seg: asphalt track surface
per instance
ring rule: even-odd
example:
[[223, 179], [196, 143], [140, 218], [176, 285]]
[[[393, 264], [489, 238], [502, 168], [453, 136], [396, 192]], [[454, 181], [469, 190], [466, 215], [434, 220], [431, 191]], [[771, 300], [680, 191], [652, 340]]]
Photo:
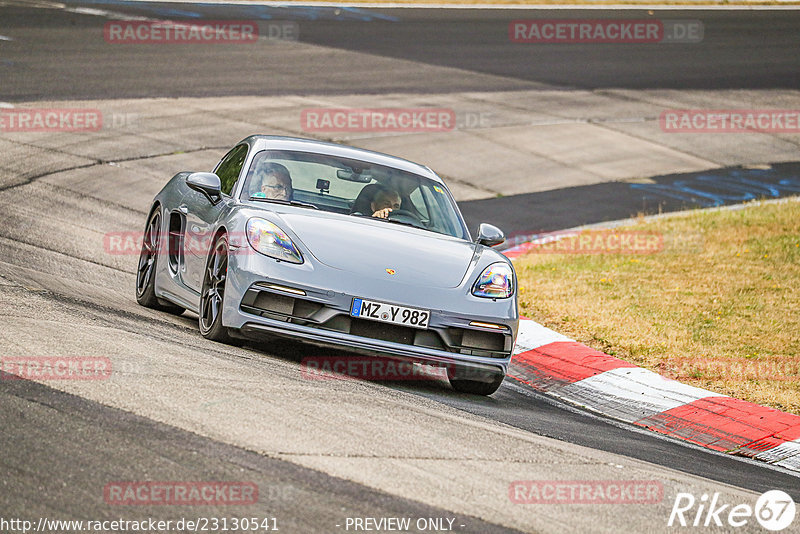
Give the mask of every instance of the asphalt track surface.
[[[447, 511], [369, 489], [357, 484], [206, 438], [24, 380], [5, 383], [0, 393], [3, 428], [15, 430], [0, 434], [3, 450], [4, 494], [0, 502], [5, 517], [17, 515], [49, 517], [68, 516], [127, 518], [134, 520], [146, 516], [175, 521], [187, 516], [186, 508], [146, 506], [133, 510], [124, 510], [107, 517], [108, 507], [103, 501], [102, 488], [112, 480], [138, 480], [144, 472], [157, 481], [192, 480], [248, 480], [260, 488], [257, 504], [246, 507], [247, 517], [278, 518], [278, 529], [294, 532], [322, 532], [334, 530], [332, 518], [357, 517], [454, 517]], [[478, 533], [515, 532], [510, 529], [473, 518], [460, 517], [457, 524], [465, 524], [461, 531]], [[230, 517], [224, 506], [196, 508], [203, 517]]]
[[[374, 62], [341, 62], [321, 49], [254, 55], [248, 45], [231, 45], [166, 47], [147, 45], [125, 47], [110, 45], [99, 39], [106, 19], [59, 11], [3, 7], [3, 27], [5, 32], [24, 31], [25, 38], [0, 42], [3, 81], [0, 98], [8, 101], [58, 99], [107, 99], [131, 97], [198, 96], [407, 92], [433, 93], [524, 89], [544, 85], [567, 88], [656, 88], [698, 89], [795, 88], [800, 87], [800, 57], [797, 53], [796, 29], [800, 26], [800, 11], [734, 11], [670, 10], [650, 15], [646, 10], [626, 10], [623, 15], [593, 11], [571, 11], [457, 10], [355, 10], [249, 7], [100, 1], [66, 4], [107, 10], [118, 13], [185, 20], [218, 20], [297, 21], [300, 42], [441, 66], [454, 67], [492, 78], [432, 76], [411, 69], [376, 68]], [[706, 32], [702, 43], [625, 45], [613, 44], [579, 44], [529, 45], [509, 42], [508, 27], [510, 20], [532, 18], [615, 18], [701, 20]]]
[[[612, 46], [577, 46], [537, 49], [536, 55], [505, 40], [484, 38], [499, 27], [501, 36], [509, 19], [527, 17], [510, 12], [461, 12], [403, 11], [402, 18], [387, 10], [349, 12], [348, 16], [371, 20], [332, 20], [341, 15], [317, 9], [314, 21], [307, 12], [275, 13], [262, 7], [260, 16], [302, 21], [300, 41], [453, 67], [496, 76], [487, 87], [486, 80], [437, 78], [420, 80], [412, 71], [370, 71], [367, 65], [327, 62], [323, 53], [253, 58], [247, 51], [223, 46], [203, 50], [154, 47], [133, 57], [90, 38], [102, 30], [102, 20], [60, 11], [1, 6], [2, 32], [22, 31], [31, 38], [0, 42], [1, 101], [276, 94], [375, 93], [392, 90], [431, 92], [513, 89], [545, 84], [569, 87], [642, 87], [721, 88], [799, 87], [800, 60], [795, 43], [800, 12], [669, 12], [669, 18], [703, 19], [707, 29], [720, 30], [701, 45], [655, 45], [633, 51]], [[104, 517], [108, 512], [96, 489], [111, 479], [141, 478], [143, 472], [153, 480], [223, 479], [242, 475], [276, 491], [265, 498], [259, 511], [287, 518], [287, 530], [331, 531], [331, 516], [445, 516], [453, 513], [207, 438], [30, 381], [3, 381], [0, 388], [1, 428], [15, 430], [0, 433], [2, 474], [0, 508], [38, 516], [80, 510], [82, 515]], [[779, 487], [800, 501], [800, 487], [797, 476], [752, 462], [698, 449], [570, 409], [507, 381], [498, 393], [486, 399], [456, 395], [441, 383], [386, 383], [386, 389], [405, 392], [543, 436], [614, 453], [759, 492]], [[152, 314], [100, 305], [97, 299], [67, 298], [52, 289], [36, 291], [11, 283], [2, 289], [8, 300], [45, 299], [69, 311], [79, 321], [124, 319], [144, 330], [153, 322]], [[254, 18], [255, 8], [239, 13], [227, 8], [151, 4], [145, 7], [115, 3], [94, 3], [85, 5], [153, 16], [200, 13], [209, 18]], [[155, 330], [164, 337], [190, 332], [196, 321], [190, 317], [160, 320]], [[467, 532], [503, 532], [511, 529], [463, 516]], [[281, 350], [264, 353], [294, 364], [300, 349], [290, 343]], [[12, 244], [12, 264], [25, 265], [25, 247]], [[557, 228], [594, 221], [565, 219], [554, 223]], [[166, 520], [175, 511], [161, 509], [149, 511]], [[611, 204], [599, 217], [613, 217], [615, 206]], [[251, 345], [247, 348], [256, 357], [263, 350]], [[538, 17], [562, 14], [537, 12]]]

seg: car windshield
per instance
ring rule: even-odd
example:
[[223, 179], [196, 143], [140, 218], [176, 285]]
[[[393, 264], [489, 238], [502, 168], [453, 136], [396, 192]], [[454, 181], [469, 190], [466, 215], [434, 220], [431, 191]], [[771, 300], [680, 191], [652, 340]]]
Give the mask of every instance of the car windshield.
[[380, 209], [391, 208], [391, 212], [384, 222], [402, 224], [468, 240], [466, 228], [449, 192], [443, 184], [416, 174], [367, 162], [311, 153], [269, 150], [257, 153], [247, 173], [241, 200], [247, 200], [311, 206], [321, 210], [354, 216], [371, 217]]

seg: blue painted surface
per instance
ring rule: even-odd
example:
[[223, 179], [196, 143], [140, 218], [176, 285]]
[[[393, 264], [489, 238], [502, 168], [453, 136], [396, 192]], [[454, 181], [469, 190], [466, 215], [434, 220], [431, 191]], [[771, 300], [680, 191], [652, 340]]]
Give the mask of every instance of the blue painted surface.
[[761, 198], [777, 198], [781, 196], [800, 192], [800, 180], [796, 177], [783, 177], [774, 169], [735, 169], [727, 171], [725, 175], [702, 174], [668, 183], [644, 184], [630, 184], [630, 188], [644, 192], [646, 198], [665, 198], [683, 201], [705, 207], [710, 207], [733, 203], [738, 203]]
[[[221, 2], [197, 4], [198, 8], [224, 8], [229, 15], [227, 17], [238, 17], [259, 20], [294, 20], [317, 21], [323, 20], [340, 21], [358, 21], [367, 22], [378, 21], [399, 22], [399, 18], [355, 7], [334, 7], [291, 5], [281, 6], [230, 4]], [[181, 4], [181, 8], [174, 8], [133, 0], [86, 0], [72, 1], [68, 0], [64, 3], [71, 5], [90, 5], [112, 7], [126, 7], [139, 9], [158, 17], [191, 18], [204, 18], [203, 14], [197, 11], [191, 11], [192, 3]]]

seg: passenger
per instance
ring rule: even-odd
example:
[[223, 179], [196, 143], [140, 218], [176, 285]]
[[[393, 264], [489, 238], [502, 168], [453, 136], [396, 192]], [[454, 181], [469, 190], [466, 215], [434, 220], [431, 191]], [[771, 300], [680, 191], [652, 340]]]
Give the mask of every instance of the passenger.
[[265, 160], [261, 160], [257, 164], [254, 174], [253, 183], [257, 185], [257, 189], [253, 196], [263, 198], [278, 200], [291, 200], [293, 195], [292, 181], [288, 169], [283, 165]]

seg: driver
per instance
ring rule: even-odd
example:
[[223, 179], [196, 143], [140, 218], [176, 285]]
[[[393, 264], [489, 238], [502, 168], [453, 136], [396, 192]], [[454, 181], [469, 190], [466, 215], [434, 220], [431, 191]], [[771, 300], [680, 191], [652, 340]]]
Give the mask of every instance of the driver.
[[388, 188], [380, 187], [376, 192], [370, 205], [370, 208], [373, 212], [372, 217], [376, 217], [386, 219], [392, 210], [401, 208], [401, 198], [399, 193]]
[[288, 169], [283, 165], [265, 160], [262, 160], [257, 163], [254, 175], [253, 182], [257, 189], [253, 196], [263, 198], [278, 200], [291, 200], [293, 195], [292, 180]]
[[[380, 182], [366, 185], [361, 191], [357, 197], [351, 210], [351, 214], [362, 213], [369, 213], [371, 204], [380, 189], [387, 189], [387, 184], [391, 183], [391, 187], [397, 191], [401, 200], [399, 209], [403, 209], [420, 218], [422, 217], [410, 197], [413, 192], [420, 187], [420, 180], [417, 176], [389, 169], [379, 171], [384, 178]], [[373, 169], [373, 174], [378, 174], [379, 169]]]

